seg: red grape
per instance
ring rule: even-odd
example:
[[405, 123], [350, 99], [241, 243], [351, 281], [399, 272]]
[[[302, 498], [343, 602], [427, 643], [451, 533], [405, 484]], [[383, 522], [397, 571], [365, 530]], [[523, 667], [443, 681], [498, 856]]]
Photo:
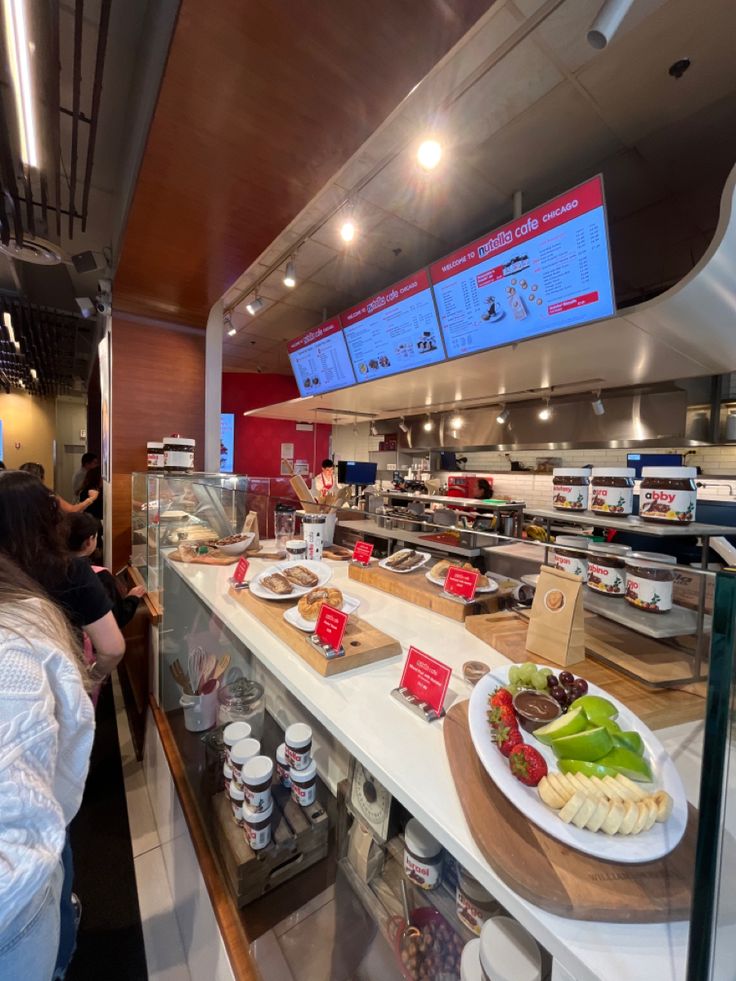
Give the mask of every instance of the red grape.
[[559, 685], [559, 680], [555, 675], [551, 674], [547, 676], [547, 684], [549, 690]]
[[559, 676], [559, 680], [560, 684], [566, 687], [572, 684], [575, 679], [572, 673], [568, 671], [562, 671]]
[[577, 698], [581, 697], [587, 693], [588, 689], [588, 685], [584, 678], [577, 678], [572, 687], [575, 697]]
[[557, 685], [550, 690], [550, 694], [560, 705], [565, 706], [567, 703], [567, 694], [565, 690], [562, 686]]

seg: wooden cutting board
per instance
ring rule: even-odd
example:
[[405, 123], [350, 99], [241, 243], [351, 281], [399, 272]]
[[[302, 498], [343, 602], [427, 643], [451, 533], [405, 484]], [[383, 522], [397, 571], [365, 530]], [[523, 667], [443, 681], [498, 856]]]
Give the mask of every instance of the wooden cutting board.
[[[701, 720], [704, 712], [703, 692], [668, 688], [653, 688], [589, 658], [567, 667], [572, 673], [607, 690], [624, 704], [652, 729]], [[556, 672], [560, 670], [558, 666], [528, 652], [526, 646], [527, 620], [516, 613], [507, 612], [469, 617], [465, 622], [466, 629], [510, 660], [520, 664], [526, 661], [547, 664]], [[586, 642], [600, 631], [603, 635], [611, 627], [617, 627], [592, 614], [585, 614]], [[657, 641], [633, 635], [653, 646]]]
[[344, 656], [331, 660], [326, 659], [308, 642], [309, 635], [288, 623], [283, 617], [284, 611], [294, 605], [295, 601], [268, 601], [255, 596], [247, 590], [235, 590], [231, 588], [229, 594], [251, 612], [273, 633], [283, 641], [315, 670], [323, 676], [331, 676], [389, 658], [401, 655], [402, 651], [399, 641], [382, 632], [355, 615], [351, 614], [343, 639], [343, 645], [346, 652]]
[[430, 564], [408, 573], [395, 573], [375, 565], [365, 568], [352, 564], [348, 568], [349, 578], [370, 586], [419, 606], [460, 622], [473, 615], [485, 611], [497, 609], [501, 590], [494, 593], [478, 594], [477, 600], [470, 605], [442, 596], [442, 588], [428, 581], [426, 575]]
[[487, 774], [473, 746], [468, 728], [467, 701], [452, 706], [444, 722], [444, 738], [451, 770], [464, 813], [474, 840], [491, 867], [506, 884], [525, 899], [547, 911], [567, 918], [592, 921], [646, 923], [689, 919], [697, 830], [697, 812], [690, 806], [688, 825], [682, 841], [669, 855], [655, 861], [631, 865], [603, 861], [569, 848], [531, 822], [506, 797]]
[[225, 554], [210, 554], [198, 556], [188, 560], [184, 560], [177, 549], [169, 553], [167, 557], [177, 562], [187, 562], [191, 564], [201, 564], [215, 566], [227, 566], [238, 562], [240, 556], [233, 556]]

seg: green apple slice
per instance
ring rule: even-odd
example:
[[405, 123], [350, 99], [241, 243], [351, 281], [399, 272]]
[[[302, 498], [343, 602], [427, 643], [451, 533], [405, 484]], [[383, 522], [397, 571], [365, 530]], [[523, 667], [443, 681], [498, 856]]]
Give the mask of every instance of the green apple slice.
[[606, 776], [615, 777], [618, 771], [611, 767], [603, 765], [599, 762], [567, 759], [560, 759], [558, 762], [558, 768], [563, 773], [579, 773], [587, 777], [597, 777], [602, 779]]
[[594, 761], [609, 754], [614, 748], [612, 737], [603, 726], [555, 739], [550, 744], [553, 751], [558, 759], [568, 759]]
[[612, 768], [635, 781], [646, 782], [651, 782], [653, 778], [651, 768], [647, 760], [627, 748], [618, 746], [613, 749], [598, 761], [603, 765]]
[[583, 710], [574, 706], [565, 714], [534, 731], [534, 736], [545, 745], [550, 745], [556, 739], [582, 732], [589, 722]]
[[640, 734], [636, 731], [620, 731], [616, 733], [611, 732], [615, 746], [626, 748], [637, 754], [638, 756], [642, 756], [644, 752], [644, 742]]
[[611, 701], [601, 696], [587, 694], [575, 700], [574, 707], [582, 707], [590, 721], [599, 725], [603, 725], [603, 720], [614, 719], [618, 716], [618, 711]]

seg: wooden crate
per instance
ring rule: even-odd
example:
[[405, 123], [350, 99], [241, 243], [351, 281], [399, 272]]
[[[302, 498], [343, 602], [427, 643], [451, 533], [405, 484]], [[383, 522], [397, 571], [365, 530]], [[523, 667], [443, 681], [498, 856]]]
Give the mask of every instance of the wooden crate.
[[311, 806], [303, 808], [291, 799], [290, 792], [277, 784], [273, 785], [274, 811], [272, 821], [272, 843], [266, 848], [255, 853], [247, 843], [242, 829], [233, 820], [230, 802], [225, 793], [219, 793], [213, 798], [215, 839], [229, 884], [239, 908], [248, 904], [327, 856], [329, 823], [326, 810], [317, 801]]

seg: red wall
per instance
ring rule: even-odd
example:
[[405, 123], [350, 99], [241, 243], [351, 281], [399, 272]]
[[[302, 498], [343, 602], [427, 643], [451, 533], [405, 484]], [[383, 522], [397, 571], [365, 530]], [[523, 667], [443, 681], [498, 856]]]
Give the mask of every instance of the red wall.
[[331, 426], [317, 423], [312, 432], [298, 432], [294, 421], [244, 417], [242, 412], [296, 398], [299, 394], [294, 378], [290, 375], [247, 373], [222, 373], [222, 411], [235, 413], [234, 469], [238, 473], [254, 476], [276, 476], [281, 473], [280, 443], [294, 443], [294, 459], [307, 459], [311, 473], [316, 473], [322, 460], [328, 455]]

